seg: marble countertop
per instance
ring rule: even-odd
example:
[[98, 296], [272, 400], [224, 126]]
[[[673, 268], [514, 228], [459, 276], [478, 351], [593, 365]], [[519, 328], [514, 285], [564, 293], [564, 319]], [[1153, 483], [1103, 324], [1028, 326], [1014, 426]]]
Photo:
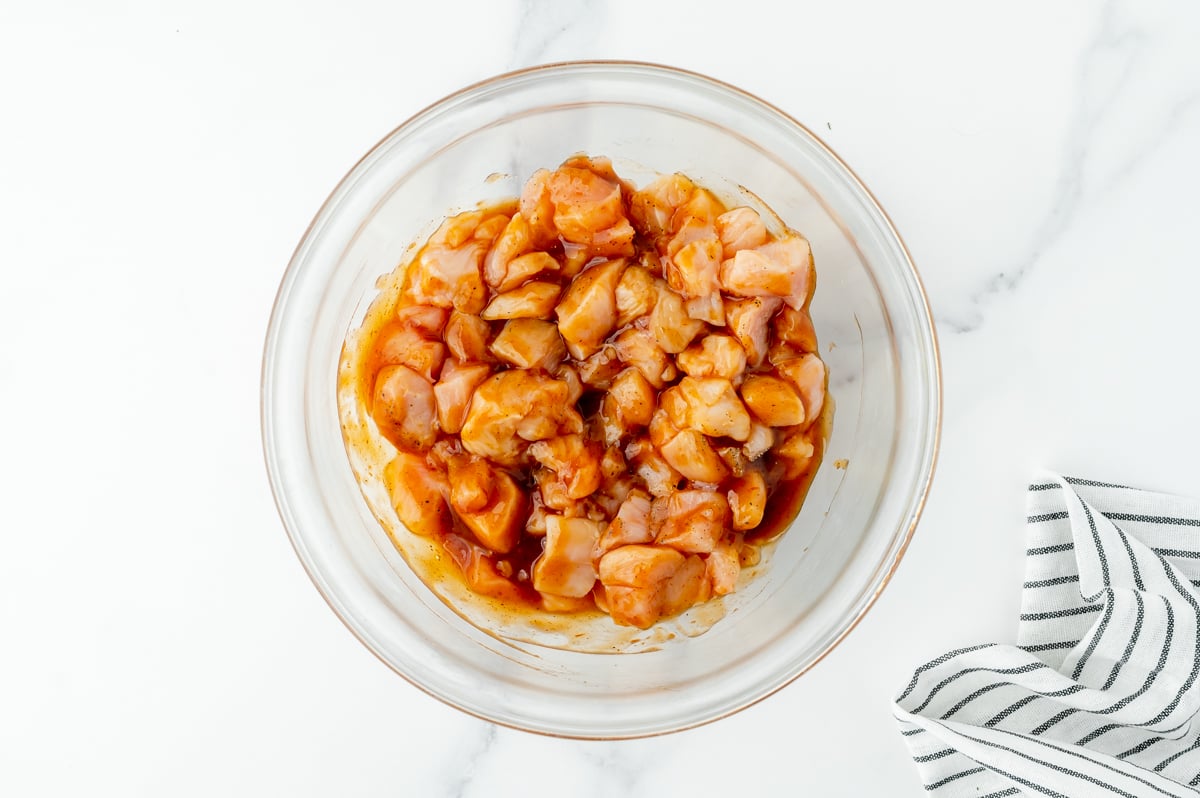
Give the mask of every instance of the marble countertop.
[[[1014, 638], [1021, 575], [1023, 488], [1035, 467], [1194, 495], [1200, 492], [1197, 415], [1200, 272], [1194, 234], [1200, 224], [1200, 6], [1181, 2], [955, 3], [586, 2], [404, 3], [71, 3], [12, 4], [0, 12], [0, 265], [0, 630], [0, 794], [388, 796], [922, 795], [890, 713], [890, 700], [915, 666], [957, 645]], [[258, 384], [262, 341], [276, 287], [293, 248], [328, 192], [362, 153], [407, 116], [458, 87], [511, 68], [549, 61], [604, 57], [656, 61], [705, 72], [762, 96], [816, 130], [871, 187], [904, 236], [927, 285], [941, 335], [946, 400], [941, 461], [924, 518], [894, 581], [856, 631], [810, 673], [762, 704], [698, 730], [638, 742], [582, 743], [501, 730], [441, 705], [394, 675], [348, 634], [312, 587], [288, 544], [272, 502], [259, 449]]]

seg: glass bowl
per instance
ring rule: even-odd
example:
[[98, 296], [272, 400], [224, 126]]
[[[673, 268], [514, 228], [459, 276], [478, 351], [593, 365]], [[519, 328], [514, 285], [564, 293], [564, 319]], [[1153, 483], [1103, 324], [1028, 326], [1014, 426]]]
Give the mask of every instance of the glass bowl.
[[[896, 230], [860, 179], [811, 132], [776, 108], [733, 87], [700, 75], [662, 66], [619, 62], [580, 62], [538, 67], [500, 76], [464, 89], [417, 114], [385, 138], [356, 165], [320, 209], [287, 267], [273, 310], [263, 356], [262, 419], [265, 457], [275, 499], [295, 550], [319, 591], [352, 632], [389, 667], [429, 694], [482, 719], [535, 732], [583, 738], [637, 737], [684, 729], [728, 715], [769, 695], [811, 668], [855, 626], [888, 583], [912, 535], [932, 477], [940, 428], [940, 376], [934, 325], [918, 275]], [[826, 455], [803, 508], [754, 578], [720, 601], [724, 617], [703, 634], [660, 635], [655, 644], [584, 651], [516, 639], [485, 623], [473, 624], [424, 584], [400, 556], [374, 512], [380, 486], [357, 483], [344, 446], [335, 394], [341, 346], [376, 293], [376, 279], [392, 270], [447, 214], [517, 193], [524, 178], [577, 152], [611, 156], [620, 174], [642, 185], [655, 173], [682, 172], [734, 203], [759, 199], [811, 241], [819, 278], [812, 313], [830, 374], [829, 394], [836, 405]]]

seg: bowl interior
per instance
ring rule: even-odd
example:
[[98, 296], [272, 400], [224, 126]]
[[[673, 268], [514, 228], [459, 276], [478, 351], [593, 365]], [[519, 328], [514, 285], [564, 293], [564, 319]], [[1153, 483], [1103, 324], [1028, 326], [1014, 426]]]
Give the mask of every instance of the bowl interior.
[[[720, 84], [674, 70], [627, 64], [578, 64], [532, 70], [488, 82], [447, 99], [402, 126], [360, 162], [323, 208], [289, 266], [271, 324], [264, 369], [264, 433], [268, 464], [280, 509], [298, 553], [318, 587], [356, 635], [392, 667], [428, 692], [476, 715], [529, 730], [583, 737], [614, 737], [660, 733], [701, 723], [739, 709], [789, 682], [823, 655], [861, 616], [895, 567], [920, 510], [935, 455], [939, 404], [936, 347], [922, 292], [903, 245], [867, 191], [815, 137], [769, 106]], [[544, 636], [488, 618], [478, 607], [441, 601], [408, 567], [379, 523], [392, 512], [374, 468], [360, 491], [344, 450], [334, 389], [342, 341], [361, 320], [380, 276], [390, 271], [450, 213], [518, 193], [524, 177], [580, 151], [612, 157], [618, 172], [641, 186], [659, 172], [683, 172], [731, 204], [765, 204], [812, 243], [819, 280], [811, 311], [829, 369], [834, 415], [826, 456], [799, 516], [766, 559], [758, 576], [729, 597], [648, 635], [607, 638], [593, 630], [571, 651], [570, 631], [544, 630]], [[702, 635], [693, 634], [714, 619], [703, 613], [726, 616]]]

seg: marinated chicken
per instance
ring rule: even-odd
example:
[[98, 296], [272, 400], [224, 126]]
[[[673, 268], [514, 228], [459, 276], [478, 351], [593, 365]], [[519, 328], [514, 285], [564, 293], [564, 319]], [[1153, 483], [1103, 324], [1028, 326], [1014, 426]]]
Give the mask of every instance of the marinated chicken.
[[808, 241], [790, 229], [773, 232], [755, 209], [730, 207], [683, 175], [665, 175], [639, 190], [620, 178], [607, 159], [576, 156], [555, 170], [539, 170], [529, 178], [519, 198], [448, 218], [410, 260], [397, 269], [385, 321], [363, 331], [353, 358], [366, 412], [396, 453], [383, 475], [396, 515], [410, 533], [436, 541], [472, 591], [511, 605], [547, 613], [606, 612], [616, 624], [643, 628], [738, 588], [744, 566], [758, 562], [760, 545], [781, 532], [795, 515], [824, 449], [827, 373], [809, 311], [816, 280]]

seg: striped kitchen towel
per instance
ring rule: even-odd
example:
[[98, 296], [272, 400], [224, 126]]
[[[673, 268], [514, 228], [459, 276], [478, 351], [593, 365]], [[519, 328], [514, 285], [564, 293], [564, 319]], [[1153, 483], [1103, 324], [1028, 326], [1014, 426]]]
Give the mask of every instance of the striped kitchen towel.
[[1200, 547], [1200, 502], [1093, 481], [1053, 476], [1029, 485], [1026, 570], [1017, 646], [989, 644], [952, 651], [917, 669], [893, 709], [927, 792], [938, 797], [1075, 796], [1197, 796], [1200, 779]]

